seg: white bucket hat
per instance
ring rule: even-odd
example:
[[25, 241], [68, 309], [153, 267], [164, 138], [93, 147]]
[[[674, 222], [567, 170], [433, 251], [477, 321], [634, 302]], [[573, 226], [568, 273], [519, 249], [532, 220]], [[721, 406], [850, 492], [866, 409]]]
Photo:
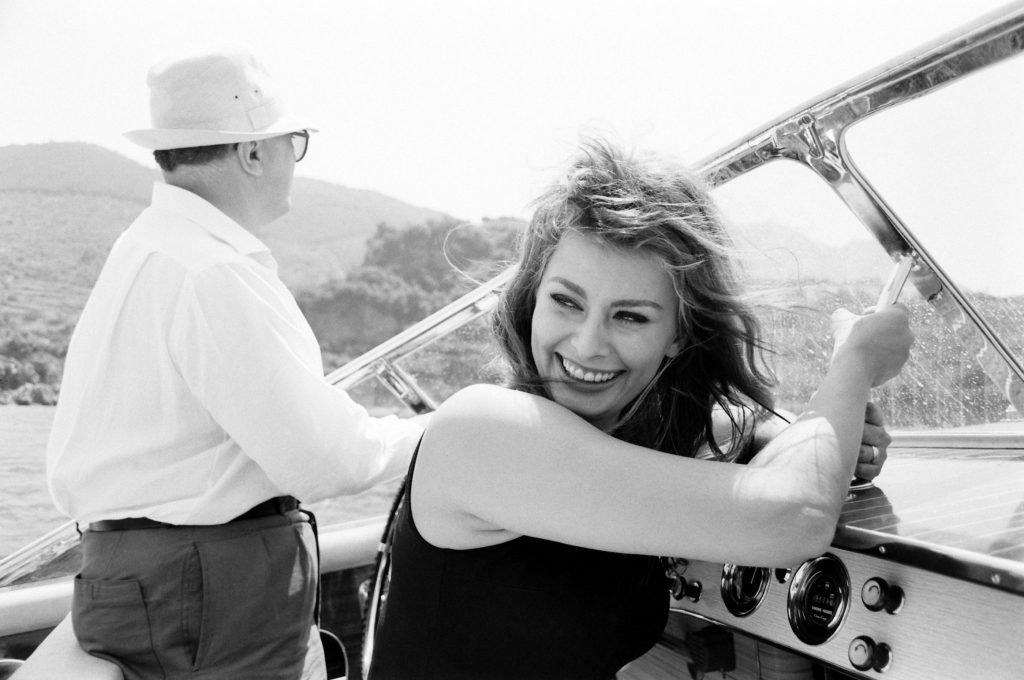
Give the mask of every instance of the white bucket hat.
[[150, 106], [153, 128], [134, 130], [124, 133], [129, 140], [145, 148], [161, 150], [221, 144], [263, 139], [303, 130], [317, 131], [289, 112], [265, 69], [245, 47], [233, 47], [193, 54], [159, 63], [149, 71], [147, 82], [151, 92]]

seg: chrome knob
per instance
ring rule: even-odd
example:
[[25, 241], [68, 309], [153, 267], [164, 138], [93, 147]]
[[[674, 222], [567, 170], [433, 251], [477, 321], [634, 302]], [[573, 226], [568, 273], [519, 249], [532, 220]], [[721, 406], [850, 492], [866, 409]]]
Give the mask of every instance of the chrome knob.
[[848, 648], [848, 658], [855, 669], [862, 671], [873, 669], [878, 672], [885, 672], [892, 664], [892, 651], [888, 644], [882, 643], [877, 643], [871, 638], [867, 636], [858, 636], [852, 640]]
[[701, 581], [693, 580], [688, 583], [685, 590], [685, 597], [686, 597], [695, 603], [699, 601], [703, 588]]
[[699, 600], [703, 589], [701, 582], [696, 580], [687, 582], [685, 579], [676, 575], [672, 575], [670, 585], [670, 591], [673, 598], [678, 601], [686, 598], [695, 603]]
[[686, 584], [686, 580], [676, 575], [670, 576], [670, 593], [675, 600], [681, 600], [685, 596]]
[[871, 638], [866, 636], [858, 636], [852, 640], [848, 648], [848, 658], [855, 669], [863, 671], [868, 670], [872, 667], [875, 644]]
[[884, 643], [878, 643], [875, 648], [872, 667], [876, 672], [885, 672], [891, 665], [893, 656], [891, 647]]
[[872, 611], [885, 611], [890, 614], [897, 614], [904, 604], [905, 596], [901, 587], [887, 583], [883, 578], [874, 577], [867, 580], [862, 587], [861, 596], [862, 601], [867, 608]]

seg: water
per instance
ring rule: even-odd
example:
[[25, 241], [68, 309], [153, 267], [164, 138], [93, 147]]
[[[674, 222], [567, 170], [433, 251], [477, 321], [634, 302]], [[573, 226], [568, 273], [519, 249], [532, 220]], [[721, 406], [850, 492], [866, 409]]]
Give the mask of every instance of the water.
[[5, 556], [43, 534], [67, 522], [68, 518], [57, 511], [53, 505], [46, 486], [45, 473], [45, 449], [55, 408], [44, 406], [0, 406], [0, 557]]
[[[7, 555], [69, 520], [53, 506], [46, 484], [45, 473], [45, 449], [55, 409], [47, 406], [0, 406], [0, 558]], [[321, 525], [344, 522], [386, 515], [397, 487], [397, 482], [371, 489], [359, 495], [323, 501], [309, 506], [316, 514]]]

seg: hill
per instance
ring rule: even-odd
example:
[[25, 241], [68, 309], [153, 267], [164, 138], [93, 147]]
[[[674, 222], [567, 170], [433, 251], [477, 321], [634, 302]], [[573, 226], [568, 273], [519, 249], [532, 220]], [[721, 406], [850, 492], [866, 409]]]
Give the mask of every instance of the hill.
[[81, 143], [48, 143], [0, 147], [0, 191], [19, 190], [105, 195], [142, 204], [147, 203], [152, 183], [158, 176], [157, 171], [97, 145]]
[[850, 282], [873, 278], [886, 274], [891, 262], [878, 244], [869, 238], [866, 232], [864, 238], [841, 244], [831, 244], [812, 239], [785, 225], [774, 222], [730, 224], [738, 254], [738, 261], [747, 279], [754, 287], [771, 286], [782, 283], [826, 281]]
[[[0, 147], [0, 271], [0, 306], [38, 314], [56, 308], [66, 312], [80, 308], [113, 240], [148, 203], [153, 181], [159, 179], [159, 172], [102, 147], [83, 143], [52, 143]], [[295, 177], [292, 212], [257, 234], [271, 247], [280, 265], [282, 278], [296, 292], [316, 289], [362, 263], [367, 241], [381, 222], [397, 228], [447, 219], [442, 212], [410, 205], [374, 191], [349, 188], [318, 180]], [[779, 223], [734, 224], [746, 274], [755, 284], [768, 285], [778, 281], [857, 280], [886, 266], [879, 247], [866, 239], [839, 246], [808, 239]]]
[[[4, 204], [3, 228], [32, 233], [27, 240], [42, 248], [35, 257], [22, 249], [22, 255], [47, 270], [47, 259], [66, 266], [68, 258], [62, 249], [105, 244], [107, 248], [117, 234], [148, 204], [152, 183], [160, 177], [159, 172], [97, 145], [73, 142], [0, 146], [0, 202]], [[374, 191], [349, 188], [299, 176], [294, 181], [291, 213], [261, 231], [258, 235], [272, 248], [281, 268], [282, 277], [293, 289], [311, 288], [339, 275], [362, 261], [366, 241], [381, 221], [398, 228], [446, 217], [441, 211], [413, 206]], [[70, 233], [62, 224], [72, 219], [77, 223]]]

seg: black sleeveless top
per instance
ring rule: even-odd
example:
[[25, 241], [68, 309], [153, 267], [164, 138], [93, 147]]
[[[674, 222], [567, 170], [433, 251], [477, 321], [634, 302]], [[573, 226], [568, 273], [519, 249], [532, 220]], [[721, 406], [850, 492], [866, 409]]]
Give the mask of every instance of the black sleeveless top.
[[378, 626], [369, 680], [460, 679], [488, 680], [508, 679], [610, 680], [622, 666], [645, 653], [658, 641], [666, 621], [669, 597], [666, 578], [657, 557], [611, 553], [571, 546], [527, 536], [492, 546], [467, 550], [441, 549], [427, 542], [417, 530], [409, 501], [415, 457], [409, 471], [409, 490], [395, 521], [390, 590]]

